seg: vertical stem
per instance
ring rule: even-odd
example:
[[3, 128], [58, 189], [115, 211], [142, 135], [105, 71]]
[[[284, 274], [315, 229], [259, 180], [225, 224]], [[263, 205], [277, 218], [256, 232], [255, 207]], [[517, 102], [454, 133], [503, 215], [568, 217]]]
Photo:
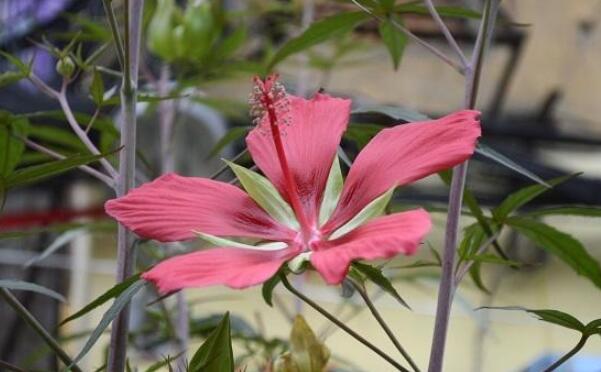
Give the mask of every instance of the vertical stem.
[[[124, 59], [122, 84], [121, 89], [121, 108], [122, 112], [121, 141], [122, 148], [119, 161], [119, 177], [117, 187], [117, 196], [123, 196], [134, 186], [135, 180], [136, 111], [138, 66], [141, 30], [142, 15], [144, 0], [125, 0], [125, 6]], [[124, 370], [126, 361], [126, 352], [129, 315], [129, 305], [124, 307], [113, 323], [109, 351], [109, 358], [106, 371], [113, 372], [120, 372]], [[134, 236], [121, 223], [118, 229], [118, 249], [116, 281], [120, 282], [132, 275], [134, 264], [133, 246]]]
[[587, 340], [589, 336], [585, 335], [587, 334], [582, 334], [581, 338], [575, 347], [550, 366], [543, 371], [544, 372], [549, 372], [553, 371], [581, 350], [584, 345], [585, 345]]
[[67, 367], [71, 366], [71, 370], [75, 372], [83, 372], [77, 365], [73, 364], [73, 360], [69, 356], [61, 347], [58, 343], [37, 320], [21, 303], [10, 291], [4, 288], [0, 288], [0, 295], [19, 315], [46, 343]]
[[[428, 372], [441, 372], [442, 370], [449, 321], [453, 297], [455, 290], [454, 270], [463, 195], [468, 167], [468, 160], [454, 168], [452, 181], [450, 186], [449, 203], [442, 262], [442, 274], [439, 289], [434, 331]], [[464, 107], [470, 109], [475, 108], [486, 41], [490, 22], [495, 22], [490, 17], [497, 11], [491, 11], [493, 1], [497, 7], [499, 0], [486, 0], [483, 17], [474, 49], [470, 66], [466, 69]]]

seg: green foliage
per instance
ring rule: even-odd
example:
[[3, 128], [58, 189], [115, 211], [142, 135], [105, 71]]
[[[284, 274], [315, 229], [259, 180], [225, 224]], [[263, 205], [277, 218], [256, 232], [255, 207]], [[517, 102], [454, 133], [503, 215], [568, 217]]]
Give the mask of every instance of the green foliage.
[[229, 312], [224, 315], [222, 320], [214, 331], [208, 337], [193, 356], [188, 367], [190, 372], [219, 372], [234, 371], [234, 360], [231, 339]]
[[344, 138], [351, 141], [355, 142], [358, 148], [362, 148], [366, 146], [376, 134], [380, 131], [385, 128], [384, 126], [375, 124], [363, 124], [351, 123], [348, 127], [344, 134]]
[[93, 77], [92, 82], [90, 86], [90, 95], [93, 101], [97, 107], [102, 106], [104, 99], [104, 91], [105, 93], [104, 83], [102, 77], [97, 68], [94, 68], [93, 73]]
[[274, 361], [274, 372], [311, 372], [324, 371], [330, 357], [330, 351], [316, 336], [303, 317], [298, 314], [294, 320], [290, 336], [289, 349]]
[[378, 114], [386, 116], [394, 120], [399, 120], [407, 122], [425, 121], [430, 119], [429, 117], [417, 111], [402, 106], [384, 105], [371, 105], [367, 106], [363, 106], [353, 109], [351, 113], [354, 114]]
[[554, 255], [560, 259], [580, 275], [583, 275], [599, 288], [601, 288], [601, 267], [598, 262], [588, 253], [580, 241], [569, 235], [541, 222], [535, 220], [524, 218], [512, 217], [505, 220], [508, 225], [515, 229], [534, 243], [543, 249]]
[[144, 280], [137, 280], [129, 286], [120, 294], [115, 299], [115, 300], [111, 306], [104, 314], [96, 328], [92, 332], [86, 343], [82, 349], [74, 359], [73, 362], [74, 364], [80, 361], [90, 350], [98, 340], [104, 331], [117, 316], [126, 305], [130, 302], [133, 297], [146, 283]]
[[350, 32], [361, 23], [369, 19], [369, 15], [363, 12], [360, 11], [356, 12], [349, 12], [337, 14], [323, 19], [313, 23], [300, 35], [287, 41], [272, 57], [267, 66], [268, 71], [272, 69], [276, 65], [291, 55], [301, 52], [309, 48], [326, 41], [334, 37]]
[[398, 70], [402, 56], [408, 41], [406, 34], [398, 30], [393, 23], [394, 22], [402, 25], [402, 20], [394, 15], [389, 19], [387, 19], [379, 23], [379, 33], [383, 42], [387, 48], [392, 59], [394, 70]]
[[550, 188], [551, 186], [539, 177], [518, 164], [504, 155], [493, 149], [487, 145], [479, 143], [476, 148], [475, 152], [478, 154], [483, 156], [500, 164], [515, 172], [524, 176], [545, 187]]
[[272, 299], [273, 297], [273, 292], [275, 288], [281, 281], [280, 273], [285, 269], [281, 269], [281, 270], [268, 280], [263, 283], [261, 292], [264, 300], [271, 308], [273, 305]]
[[592, 206], [558, 206], [556, 207], [549, 207], [536, 210], [525, 213], [524, 216], [533, 217], [549, 216], [555, 215], [570, 216], [593, 217], [601, 217], [601, 208]]
[[127, 289], [131, 287], [135, 284], [139, 282], [140, 278], [140, 274], [136, 274], [128, 278], [117, 284], [105, 292], [83, 308], [72, 315], [64, 319], [59, 325], [63, 325], [84, 315], [95, 309], [105, 303], [111, 299], [115, 298], [122, 295]]
[[407, 303], [396, 290], [388, 278], [384, 276], [381, 269], [365, 263], [353, 262], [351, 266], [351, 269], [353, 277], [363, 279], [361, 281], [368, 280], [390, 295], [406, 308], [411, 309]]
[[16, 118], [5, 112], [0, 112], [0, 179], [5, 179], [12, 175], [22, 156], [25, 148], [22, 138], [26, 137], [29, 127], [29, 122], [23, 118]]
[[214, 145], [210, 152], [210, 157], [213, 157], [220, 153], [224, 148], [233, 142], [242, 138], [253, 128], [245, 125], [244, 127], [234, 127], [228, 130], [225, 135], [221, 137], [219, 141]]
[[7, 279], [0, 279], [0, 288], [4, 288], [6, 289], [13, 290], [28, 291], [37, 293], [42, 294], [55, 299], [62, 302], [66, 302], [65, 298], [60, 294], [48, 288], [41, 286], [37, 284], [19, 280]]
[[7, 71], [0, 73], [0, 88], [4, 87], [19, 81], [30, 76], [31, 70], [31, 64], [26, 64], [16, 57], [10, 54], [0, 50], [0, 55], [7, 59], [7, 60], [17, 68], [17, 71]]
[[[549, 190], [549, 188], [540, 184], [538, 185], [533, 185], [519, 190], [509, 195], [500, 205], [493, 209], [493, 216], [496, 222], [501, 223], [515, 211], [541, 194]], [[570, 175], [556, 178], [548, 181], [547, 183], [552, 186], [558, 185], [578, 175], [579, 174]]]

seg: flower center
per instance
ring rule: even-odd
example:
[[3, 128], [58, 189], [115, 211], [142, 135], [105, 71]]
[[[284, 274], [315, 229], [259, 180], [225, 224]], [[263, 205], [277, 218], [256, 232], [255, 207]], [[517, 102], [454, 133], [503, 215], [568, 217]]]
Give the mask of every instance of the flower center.
[[263, 81], [257, 77], [255, 79], [255, 85], [251, 97], [251, 113], [260, 124], [262, 119], [266, 116], [270, 127], [270, 133], [273, 140], [284, 181], [283, 183], [285, 191], [301, 227], [302, 240], [306, 243], [310, 241], [312, 234], [312, 230], [303, 208], [299, 194], [297, 185], [289, 166], [284, 147], [280, 125], [285, 124], [287, 120], [280, 117], [289, 110], [289, 101], [284, 88], [277, 80], [277, 75], [271, 75]]

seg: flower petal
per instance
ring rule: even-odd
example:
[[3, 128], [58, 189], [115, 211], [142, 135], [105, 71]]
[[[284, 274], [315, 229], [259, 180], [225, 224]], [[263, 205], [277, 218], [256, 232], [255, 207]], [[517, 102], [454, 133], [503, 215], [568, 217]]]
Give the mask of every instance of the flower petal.
[[479, 118], [480, 113], [476, 111], [464, 110], [436, 120], [400, 125], [383, 130], [372, 139], [356, 158], [348, 174], [339, 203], [330, 220], [324, 226], [323, 231], [327, 233], [332, 231], [350, 219], [370, 202], [393, 186], [399, 186], [410, 183], [438, 171], [449, 168], [466, 160], [473, 154], [477, 139], [481, 133]]
[[[288, 162], [298, 187], [298, 191], [308, 217], [312, 220], [317, 221], [319, 210], [319, 205], [336, 151], [349, 120], [351, 101], [346, 99], [334, 98], [324, 94], [317, 94], [309, 100], [289, 95], [290, 109], [287, 114], [289, 121], [285, 126], [282, 122], [283, 141]], [[250, 132], [246, 139], [249, 150], [256, 164], [278, 189], [285, 199], [290, 200], [285, 192], [284, 181], [272, 137], [270, 127], [265, 117], [261, 124]]]
[[126, 196], [108, 201], [105, 205], [107, 213], [141, 236], [164, 242], [188, 240], [195, 237], [194, 231], [220, 236], [230, 236], [251, 237], [279, 241], [285, 241], [293, 239], [296, 233], [292, 230], [275, 221], [264, 211], [245, 193], [239, 188], [229, 184], [202, 178], [184, 177], [173, 174], [168, 174], [129, 192]]
[[215, 248], [172, 257], [158, 264], [142, 275], [143, 279], [153, 282], [162, 294], [186, 288], [197, 287], [204, 287], [216, 285], [224, 285], [234, 288], [244, 288], [262, 283], [274, 275], [285, 261], [299, 253], [297, 249], [288, 248], [277, 251], [260, 251], [235, 248]]
[[311, 253], [311, 262], [313, 266], [329, 284], [338, 284], [343, 281], [353, 260], [361, 259], [370, 260], [391, 258], [399, 254], [411, 255], [416, 251], [419, 245], [431, 227], [431, 221], [427, 212], [421, 209], [398, 213], [380, 217], [372, 220], [338, 239], [322, 243]]

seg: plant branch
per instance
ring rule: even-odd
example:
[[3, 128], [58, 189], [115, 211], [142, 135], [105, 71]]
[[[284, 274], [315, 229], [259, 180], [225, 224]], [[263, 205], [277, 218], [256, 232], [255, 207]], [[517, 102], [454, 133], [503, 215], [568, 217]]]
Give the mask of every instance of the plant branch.
[[455, 39], [452, 35], [450, 31], [440, 16], [434, 5], [432, 0], [423, 0], [429, 12], [436, 23], [447, 40], [449, 44], [455, 52], [459, 58], [464, 68], [468, 67], [469, 63], [465, 55], [457, 43]]
[[123, 42], [119, 31], [118, 24], [114, 10], [112, 6], [112, 0], [102, 0], [103, 5], [106, 16], [110, 26], [117, 55], [118, 60], [122, 70], [124, 66], [124, 53], [125, 55], [124, 49]]
[[[459, 222], [461, 214], [463, 195], [469, 162], [467, 161], [454, 168], [449, 195], [449, 203], [442, 262], [442, 274], [439, 289], [434, 331], [428, 372], [441, 372], [443, 363], [447, 332], [455, 286], [454, 270], [459, 230]], [[495, 12], [491, 12], [492, 2], [498, 0], [486, 0], [483, 17], [474, 49], [470, 66], [466, 69], [464, 107], [470, 109], [475, 107], [485, 46], [486, 35], [491, 16]]]
[[[121, 149], [119, 161], [119, 175], [117, 187], [117, 196], [124, 196], [135, 184], [136, 134], [136, 115], [138, 71], [142, 16], [144, 0], [126, 0], [124, 4], [125, 8], [124, 56], [123, 75], [121, 87], [121, 109], [122, 113], [121, 136]], [[126, 349], [129, 318], [129, 304], [121, 310], [113, 323], [109, 348], [109, 358], [107, 368], [108, 372], [120, 372], [124, 370], [126, 361]], [[132, 274], [134, 267], [134, 254], [133, 249], [134, 235], [119, 223], [117, 241], [117, 269], [116, 278], [117, 282], [121, 282]], [[116, 41], [118, 36], [114, 36]]]
[[54, 352], [65, 365], [75, 372], [83, 372], [73, 361], [70, 357], [61, 347], [58, 343], [39, 322], [21, 303], [10, 291], [4, 288], [0, 288], [0, 295], [17, 313], [44, 341]]
[[[35, 150], [50, 156], [56, 159], [61, 160], [67, 157], [46, 147], [28, 139], [23, 137], [19, 137], [27, 146]], [[87, 165], [83, 165], [78, 167], [78, 168], [96, 178], [104, 183], [109, 187], [114, 188], [115, 184], [114, 180], [110, 177]]]
[[543, 371], [544, 372], [550, 372], [555, 370], [556, 369], [565, 362], [579, 352], [586, 343], [587, 340], [589, 336], [585, 334], [582, 334], [581, 338], [575, 347], [568, 352], [564, 355], [558, 360], [550, 366]]
[[353, 280], [348, 280], [351, 284], [356, 290], [362, 298], [367, 306], [374, 317], [396, 348], [410, 365], [415, 372], [421, 371], [408, 353], [403, 347], [400, 343], [379, 312], [369, 297], [363, 285], [357, 283]]
[[293, 294], [302, 300], [322, 315], [342, 329], [348, 334], [370, 349], [396, 368], [397, 370], [405, 372], [409, 372], [409, 371], [380, 349], [364, 338], [335, 317], [319, 305], [294, 288], [289, 282], [284, 274], [280, 274], [283, 285]]
[[450, 66], [463, 75], [465, 72], [465, 67], [459, 64], [437, 48], [431, 44], [420, 38], [405, 27], [393, 19], [389, 19], [387, 20], [380, 16], [372, 12], [372, 11], [361, 4], [356, 0], [350, 0], [362, 10], [381, 22], [385, 22], [387, 21], [400, 31], [406, 35], [411, 39], [435, 55]]

